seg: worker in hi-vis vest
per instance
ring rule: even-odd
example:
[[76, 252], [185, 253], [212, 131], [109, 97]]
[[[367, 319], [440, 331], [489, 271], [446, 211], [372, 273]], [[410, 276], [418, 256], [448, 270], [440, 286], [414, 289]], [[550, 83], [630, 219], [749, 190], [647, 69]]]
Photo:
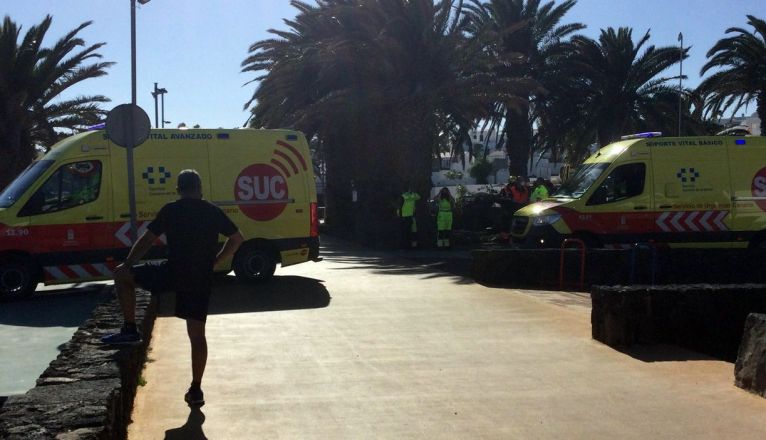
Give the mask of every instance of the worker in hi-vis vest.
[[451, 244], [450, 242], [453, 219], [453, 211], [455, 202], [448, 188], [443, 187], [435, 199], [437, 203], [437, 248], [451, 248]]
[[416, 203], [421, 197], [409, 187], [408, 191], [401, 195], [401, 206], [398, 213], [400, 218], [401, 226], [401, 232], [403, 239], [403, 247], [407, 247], [416, 248], [418, 244], [417, 239], [417, 226], [415, 217]]

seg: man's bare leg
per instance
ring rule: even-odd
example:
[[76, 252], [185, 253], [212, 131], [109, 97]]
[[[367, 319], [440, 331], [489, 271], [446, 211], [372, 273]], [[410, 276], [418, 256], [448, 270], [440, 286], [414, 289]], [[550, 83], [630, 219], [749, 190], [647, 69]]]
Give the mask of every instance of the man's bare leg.
[[190, 340], [191, 346], [192, 374], [192, 383], [200, 386], [202, 379], [206, 365], [208, 351], [207, 346], [205, 332], [205, 322], [192, 319], [187, 319], [187, 332]]
[[135, 324], [136, 292], [136, 285], [132, 274], [126, 271], [116, 275], [115, 282], [118, 298], [122, 309], [124, 320], [127, 323]]

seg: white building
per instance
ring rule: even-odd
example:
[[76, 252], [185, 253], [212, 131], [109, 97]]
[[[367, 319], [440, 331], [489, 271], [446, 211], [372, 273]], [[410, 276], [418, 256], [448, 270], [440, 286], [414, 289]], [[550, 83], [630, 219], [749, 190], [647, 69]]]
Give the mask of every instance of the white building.
[[[503, 185], [508, 183], [510, 175], [508, 169], [509, 159], [503, 145], [499, 145], [500, 135], [497, 130], [470, 130], [469, 134], [472, 146], [464, 145], [464, 158], [453, 157], [449, 154], [443, 154], [439, 163], [432, 171], [432, 182], [435, 187], [463, 185], [476, 185], [476, 180], [470, 176], [470, 170], [475, 162], [470, 162], [469, 147], [476, 157], [482, 155], [486, 148], [488, 153], [486, 158], [492, 165], [492, 170], [487, 179], [488, 183]], [[563, 163], [552, 162], [548, 154], [540, 153], [535, 153], [530, 165], [528, 165], [527, 177], [541, 177], [547, 179], [558, 175]]]
[[729, 121], [725, 120], [721, 122], [728, 127], [733, 126], [739, 126], [746, 127], [752, 135], [757, 136], [761, 136], [761, 121], [756, 112], [749, 116], [743, 115], [739, 117], [734, 117]]

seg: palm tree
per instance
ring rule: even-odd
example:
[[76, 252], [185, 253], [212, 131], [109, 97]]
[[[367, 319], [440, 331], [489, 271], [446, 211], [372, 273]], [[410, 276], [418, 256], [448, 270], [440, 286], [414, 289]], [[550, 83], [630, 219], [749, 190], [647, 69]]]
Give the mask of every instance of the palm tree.
[[[650, 125], [659, 105], [671, 103], [658, 99], [678, 92], [668, 83], [673, 77], [658, 76], [679, 61], [679, 48], [649, 46], [640, 52], [651, 36], [648, 31], [636, 44], [632, 38], [632, 28], [608, 29], [601, 31], [598, 41], [582, 36], [577, 36], [572, 39], [573, 54], [568, 67], [578, 101], [567, 98], [585, 118], [580, 117], [577, 130], [586, 138], [592, 135], [602, 146], [620, 138], [622, 134], [655, 128]], [[666, 113], [673, 114], [668, 109]]]
[[352, 210], [359, 212], [354, 225], [364, 230], [358, 233], [373, 243], [397, 235], [381, 225], [381, 219], [392, 217], [391, 198], [411, 186], [423, 194], [429, 192], [432, 157], [440, 151], [439, 138], [446, 132], [467, 131], [476, 119], [486, 115], [492, 101], [498, 96], [511, 102], [518, 83], [492, 76], [492, 60], [476, 41], [465, 37], [461, 19], [462, 1], [402, 0], [319, 0], [315, 7], [296, 1], [291, 2], [300, 12], [295, 19], [286, 21], [290, 31], [272, 31], [278, 38], [255, 43], [243, 65], [244, 71], [263, 72], [251, 103], [254, 125], [269, 127], [293, 126], [319, 137], [326, 148], [328, 184], [328, 197], [350, 203], [351, 183], [359, 195], [359, 203], [335, 215], [342, 216]]
[[86, 61], [102, 57], [96, 52], [105, 43], [100, 43], [85, 47], [85, 42], [76, 35], [92, 22], [86, 22], [69, 32], [51, 47], [42, 47], [43, 40], [52, 22], [52, 17], [48, 16], [39, 24], [30, 28], [19, 43], [21, 28], [6, 15], [0, 29], [0, 188], [5, 186], [36, 157], [38, 147], [49, 148], [63, 136], [59, 130], [73, 130], [96, 123], [104, 113], [97, 104], [110, 101], [102, 95], [82, 96], [61, 101], [60, 95], [71, 87], [87, 79], [103, 76], [113, 63], [99, 62], [83, 65]]
[[735, 113], [744, 106], [755, 100], [758, 114], [761, 121], [761, 133], [766, 133], [766, 21], [747, 14], [748, 22], [754, 29], [752, 33], [743, 28], [735, 27], [727, 29], [726, 33], [735, 35], [720, 40], [707, 52], [708, 62], [701, 68], [701, 75], [716, 67], [723, 69], [710, 76], [700, 84], [699, 89], [710, 94], [707, 106], [711, 114], [719, 114], [731, 108]]
[[559, 53], [566, 38], [586, 27], [581, 23], [560, 24], [564, 16], [576, 4], [576, 0], [566, 0], [557, 5], [552, 1], [542, 4], [540, 0], [472, 0], [467, 7], [467, 16], [471, 22], [470, 31], [486, 42], [487, 50], [497, 57], [496, 75], [529, 80], [530, 86], [522, 100], [515, 102], [498, 102], [498, 118], [504, 122], [506, 149], [510, 159], [509, 170], [512, 175], [525, 175], [533, 144], [533, 121], [542, 115], [537, 111], [546, 107], [540, 102], [547, 98], [546, 90], [563, 79], [547, 74], [554, 57]]

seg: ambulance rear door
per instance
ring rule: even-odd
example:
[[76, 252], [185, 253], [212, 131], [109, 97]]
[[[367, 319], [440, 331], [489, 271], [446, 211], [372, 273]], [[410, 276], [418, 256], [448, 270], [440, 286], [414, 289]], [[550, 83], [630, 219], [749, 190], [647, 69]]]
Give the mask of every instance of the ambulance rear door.
[[210, 166], [214, 177], [211, 200], [218, 205], [235, 221], [247, 240], [258, 238], [269, 240], [280, 252], [283, 266], [307, 260], [307, 249], [302, 248], [302, 239], [310, 235], [310, 212], [308, 182], [313, 174], [310, 160], [306, 155], [303, 137], [293, 132], [282, 130], [233, 130], [219, 133], [210, 150]]

